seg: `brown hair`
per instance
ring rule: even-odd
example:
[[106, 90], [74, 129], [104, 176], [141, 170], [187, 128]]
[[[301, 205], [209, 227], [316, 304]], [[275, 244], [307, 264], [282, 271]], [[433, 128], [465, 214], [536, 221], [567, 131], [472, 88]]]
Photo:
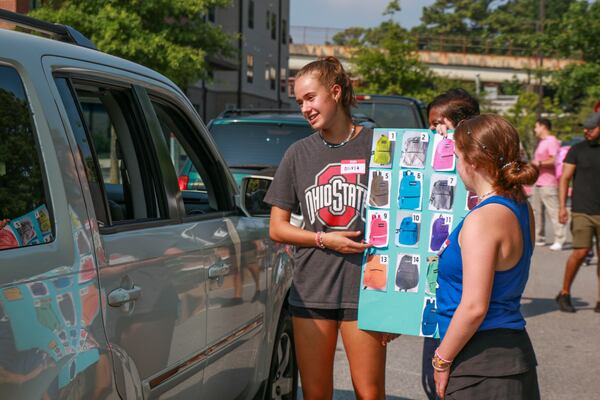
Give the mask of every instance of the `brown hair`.
[[493, 188], [497, 194], [511, 198], [517, 201], [525, 201], [526, 197], [522, 186], [532, 184], [537, 180], [539, 172], [538, 168], [520, 160], [520, 140], [516, 129], [506, 120], [498, 115], [488, 114], [483, 114], [462, 121], [455, 130], [454, 138], [457, 147], [463, 154], [463, 161], [483, 170], [493, 179]]
[[478, 101], [465, 90], [461, 88], [453, 88], [441, 94], [434, 98], [427, 108], [428, 116], [433, 109], [438, 109], [441, 115], [451, 121], [455, 128], [460, 121], [480, 114], [480, 109]]
[[295, 79], [314, 73], [317, 74], [320, 83], [325, 87], [330, 88], [337, 84], [341, 87], [341, 103], [346, 115], [351, 116], [351, 107], [356, 105], [355, 97], [351, 80], [349, 76], [344, 69], [341, 63], [336, 57], [329, 56], [323, 57], [306, 65], [299, 70], [295, 76]]

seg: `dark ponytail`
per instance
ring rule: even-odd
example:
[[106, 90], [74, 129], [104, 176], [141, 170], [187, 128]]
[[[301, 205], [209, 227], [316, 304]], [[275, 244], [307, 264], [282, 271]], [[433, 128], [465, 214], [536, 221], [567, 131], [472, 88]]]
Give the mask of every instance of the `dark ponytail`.
[[351, 107], [355, 106], [356, 102], [351, 79], [344, 69], [342, 63], [335, 57], [334, 56], [323, 57], [304, 66], [294, 77], [297, 79], [302, 76], [315, 73], [323, 86], [330, 88], [337, 84], [341, 87], [341, 103], [346, 115], [351, 116]]

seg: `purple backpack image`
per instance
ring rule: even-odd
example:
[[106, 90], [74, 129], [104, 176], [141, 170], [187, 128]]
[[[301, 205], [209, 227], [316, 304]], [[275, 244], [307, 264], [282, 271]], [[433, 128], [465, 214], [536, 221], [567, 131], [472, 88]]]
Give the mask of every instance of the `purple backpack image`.
[[453, 139], [444, 138], [438, 145], [435, 150], [433, 165], [434, 170], [447, 170], [452, 169], [454, 162], [454, 153], [455, 147]]
[[450, 228], [449, 224], [446, 224], [442, 215], [434, 221], [432, 229], [430, 247], [434, 251], [438, 251], [448, 237]]

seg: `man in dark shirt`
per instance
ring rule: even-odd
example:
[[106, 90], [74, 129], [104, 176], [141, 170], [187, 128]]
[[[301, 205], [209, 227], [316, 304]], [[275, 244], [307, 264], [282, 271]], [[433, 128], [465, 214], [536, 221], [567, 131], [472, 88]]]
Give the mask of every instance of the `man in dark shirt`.
[[[563, 165], [563, 173], [560, 180], [559, 189], [559, 199], [560, 203], [559, 218], [560, 223], [566, 224], [568, 219], [568, 212], [566, 208], [567, 194], [569, 183], [573, 178], [572, 205], [571, 209], [572, 215], [571, 229], [573, 238], [573, 251], [567, 262], [564, 276], [562, 289], [556, 298], [561, 311], [568, 312], [575, 312], [570, 295], [571, 286], [579, 268], [593, 245], [593, 237], [599, 243], [600, 233], [600, 111], [590, 114], [583, 124], [585, 140], [573, 146], [568, 152]], [[600, 313], [600, 265], [598, 275], [599, 300], [594, 310]]]

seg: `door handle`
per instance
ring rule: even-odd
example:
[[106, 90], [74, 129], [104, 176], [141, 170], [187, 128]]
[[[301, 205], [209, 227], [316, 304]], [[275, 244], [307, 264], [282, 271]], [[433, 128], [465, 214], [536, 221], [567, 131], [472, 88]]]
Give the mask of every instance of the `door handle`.
[[130, 289], [118, 288], [109, 293], [108, 298], [108, 303], [110, 306], [117, 307], [127, 303], [132, 302], [140, 298], [141, 294], [141, 288], [138, 286], [134, 286]]
[[230, 268], [229, 264], [221, 262], [219, 262], [209, 268], [208, 273], [209, 279], [218, 279], [223, 277], [229, 274], [230, 272]]

